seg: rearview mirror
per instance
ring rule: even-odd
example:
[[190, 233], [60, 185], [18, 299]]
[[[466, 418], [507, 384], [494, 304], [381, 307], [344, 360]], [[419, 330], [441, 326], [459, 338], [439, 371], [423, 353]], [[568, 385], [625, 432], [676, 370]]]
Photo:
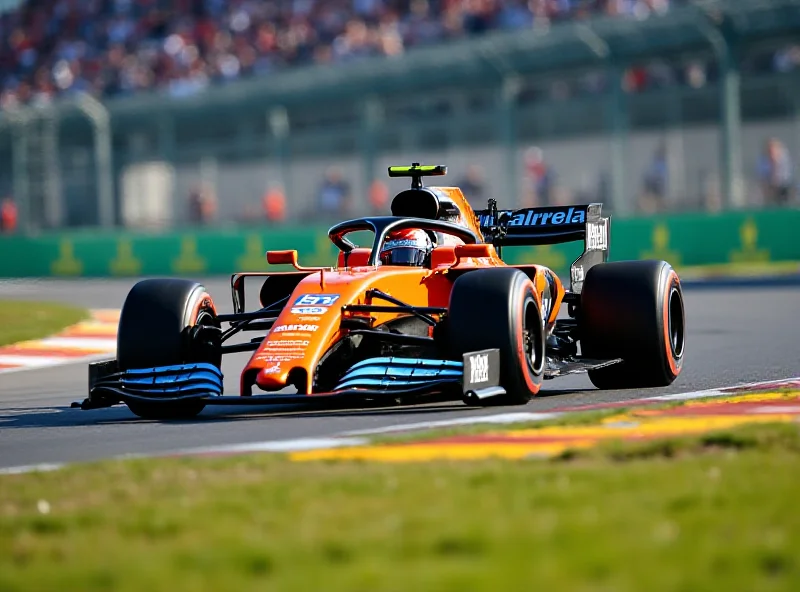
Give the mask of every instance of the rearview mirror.
[[277, 265], [284, 264], [296, 267], [298, 266], [298, 254], [297, 250], [282, 250], [278, 251], [267, 251], [267, 262], [272, 265]]
[[494, 249], [492, 245], [483, 243], [479, 244], [457, 245], [454, 250], [456, 257], [460, 259], [463, 258], [483, 258], [492, 257], [494, 253]]

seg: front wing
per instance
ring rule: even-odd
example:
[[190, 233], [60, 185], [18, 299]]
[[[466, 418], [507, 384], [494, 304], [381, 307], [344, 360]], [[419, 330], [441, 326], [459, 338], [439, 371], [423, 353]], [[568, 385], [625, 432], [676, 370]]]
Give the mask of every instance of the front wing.
[[331, 392], [307, 394], [271, 394], [248, 396], [223, 396], [223, 376], [219, 369], [211, 364], [197, 363], [123, 371], [119, 371], [115, 360], [90, 364], [89, 396], [83, 402], [74, 404], [84, 410], [111, 406], [120, 402], [173, 402], [200, 400], [207, 404], [246, 405], [283, 404], [337, 399], [362, 401], [408, 399], [440, 394], [450, 395], [454, 398], [486, 398], [505, 394], [505, 390], [499, 385], [499, 350], [492, 349], [464, 354], [462, 361], [382, 357], [363, 360], [350, 368]]

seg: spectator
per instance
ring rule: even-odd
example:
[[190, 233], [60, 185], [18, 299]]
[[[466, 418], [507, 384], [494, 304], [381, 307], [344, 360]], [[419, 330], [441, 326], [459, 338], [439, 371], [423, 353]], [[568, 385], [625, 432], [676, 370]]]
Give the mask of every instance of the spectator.
[[217, 201], [215, 193], [212, 187], [207, 184], [199, 184], [192, 189], [189, 196], [189, 219], [191, 224], [196, 225], [206, 225], [210, 223], [216, 215], [217, 207]]
[[643, 192], [639, 201], [639, 208], [642, 212], [650, 214], [663, 211], [665, 208], [665, 202], [667, 194], [668, 172], [668, 165], [666, 145], [662, 143], [657, 147], [651, 162], [645, 172], [643, 182]]
[[375, 179], [370, 185], [369, 190], [369, 202], [373, 215], [386, 215], [389, 210], [389, 191], [386, 183], [379, 179]]
[[486, 200], [483, 173], [482, 169], [478, 165], [470, 164], [467, 168], [464, 177], [457, 184], [461, 189], [466, 199], [474, 210], [483, 209], [486, 207], [485, 198]]
[[554, 205], [555, 199], [555, 175], [552, 169], [544, 160], [542, 148], [532, 147], [525, 152], [525, 184], [523, 188], [525, 207], [533, 207]]
[[350, 189], [348, 184], [344, 181], [342, 173], [340, 169], [336, 167], [330, 167], [326, 172], [318, 194], [318, 204], [320, 212], [323, 216], [334, 217], [339, 217], [349, 211], [350, 207]]
[[800, 45], [794, 45], [785, 48], [775, 53], [773, 60], [772, 66], [775, 71], [782, 72], [790, 72], [800, 67]]
[[4, 198], [0, 204], [0, 230], [5, 234], [10, 234], [16, 231], [18, 219], [18, 212], [15, 202], [10, 198]]
[[758, 175], [761, 186], [763, 201], [764, 205], [786, 205], [792, 198], [792, 175], [790, 155], [781, 141], [776, 138], [770, 138], [765, 145], [764, 152], [759, 160], [758, 169]]
[[283, 189], [279, 186], [271, 186], [263, 197], [262, 204], [264, 215], [267, 221], [272, 224], [285, 222], [286, 216], [286, 200]]

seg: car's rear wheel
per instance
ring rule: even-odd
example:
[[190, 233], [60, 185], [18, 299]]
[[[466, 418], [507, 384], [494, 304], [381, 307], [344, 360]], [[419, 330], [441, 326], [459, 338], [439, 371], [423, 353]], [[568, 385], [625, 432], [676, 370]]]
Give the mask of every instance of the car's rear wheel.
[[682, 291], [678, 275], [666, 261], [647, 261], [608, 262], [592, 267], [587, 274], [581, 294], [580, 339], [582, 355], [590, 358], [607, 359], [622, 358], [622, 362], [588, 372], [589, 378], [599, 389], [643, 388], [667, 386], [673, 382], [682, 370], [685, 345], [685, 315]]
[[[125, 370], [182, 364], [196, 362], [206, 362], [221, 367], [221, 351], [218, 343], [201, 338], [197, 329], [203, 327], [219, 327], [213, 300], [201, 284], [189, 280], [177, 279], [149, 279], [138, 282], [129, 292], [121, 312], [117, 340], [117, 359], [120, 370]], [[135, 415], [149, 419], [176, 419], [192, 417], [200, 413], [206, 405], [201, 400], [192, 399], [181, 401], [130, 401], [127, 406]]]
[[545, 339], [539, 304], [536, 298], [533, 284], [528, 276], [519, 270], [507, 268], [473, 270], [461, 276], [455, 281], [451, 292], [447, 324], [447, 340], [451, 352], [457, 356], [470, 352], [488, 349], [498, 349], [500, 353], [500, 382], [507, 394], [475, 402], [482, 405], [513, 404], [525, 404], [537, 393], [543, 380]]

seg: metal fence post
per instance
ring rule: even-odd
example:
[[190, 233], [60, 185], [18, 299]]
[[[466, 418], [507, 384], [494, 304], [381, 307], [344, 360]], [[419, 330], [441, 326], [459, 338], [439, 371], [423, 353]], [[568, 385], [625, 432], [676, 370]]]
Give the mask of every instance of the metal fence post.
[[741, 147], [742, 129], [740, 100], [741, 92], [741, 83], [739, 66], [738, 41], [731, 22], [715, 13], [711, 13], [698, 8], [698, 18], [693, 23], [707, 39], [717, 59], [720, 73], [720, 95], [719, 100], [721, 132], [720, 137], [720, 155], [722, 203], [730, 207], [742, 207], [746, 205], [743, 176]]
[[505, 150], [505, 194], [512, 198], [513, 207], [520, 207], [521, 197], [519, 171], [518, 136], [517, 131], [518, 117], [517, 102], [522, 86], [521, 78], [517, 75], [507, 75], [503, 79], [500, 91], [500, 105], [502, 144]]
[[[794, 121], [794, 134], [795, 138], [794, 153], [796, 156], [800, 151], [800, 84], [795, 84], [793, 93], [794, 101], [793, 105], [794, 109], [793, 117]], [[800, 179], [795, 175], [794, 180], [796, 190], [800, 191]]]
[[28, 141], [27, 134], [28, 112], [23, 109], [10, 109], [4, 112], [9, 119], [10, 125], [12, 148], [12, 182], [14, 197], [18, 210], [19, 228], [25, 231], [31, 230], [30, 217], [30, 203], [28, 169]]
[[722, 182], [723, 198], [730, 207], [741, 208], [746, 205], [746, 197], [743, 185], [743, 179], [741, 145], [742, 131], [741, 112], [741, 76], [738, 63], [738, 50], [736, 41], [732, 36], [724, 35], [725, 43], [724, 51], [719, 54], [721, 84], [720, 89], [721, 138]]
[[66, 209], [60, 183], [60, 166], [58, 132], [59, 127], [58, 112], [54, 107], [46, 107], [39, 119], [40, 125], [39, 131], [40, 137], [42, 176], [43, 201], [44, 209], [44, 218], [49, 228], [60, 228], [64, 222], [64, 214]]
[[612, 211], [617, 214], [625, 214], [631, 210], [625, 187], [627, 140], [627, 129], [628, 125], [626, 108], [627, 100], [624, 84], [625, 69], [622, 64], [612, 61], [609, 70], [611, 85], [611, 92], [608, 97], [609, 120], [611, 125], [610, 136], [612, 165], [611, 176], [612, 196]]
[[288, 139], [290, 128], [290, 122], [287, 110], [284, 106], [278, 106], [273, 108], [268, 112], [267, 119], [268, 128], [272, 138], [273, 152], [273, 156], [278, 172], [279, 182], [288, 201], [292, 200], [291, 180], [286, 170], [289, 165], [289, 152]]
[[110, 228], [115, 225], [116, 215], [114, 192], [112, 141], [110, 125], [110, 114], [103, 104], [84, 92], [78, 98], [76, 104], [79, 110], [89, 119], [93, 129], [96, 173], [96, 180], [98, 196], [98, 219], [101, 227]]
[[164, 111], [159, 117], [157, 133], [157, 142], [159, 154], [162, 160], [172, 163], [175, 159], [176, 147], [176, 124], [174, 115]]
[[364, 102], [362, 108], [362, 123], [360, 137], [361, 148], [362, 172], [365, 192], [361, 192], [361, 203], [355, 203], [356, 209], [370, 210], [371, 206], [368, 195], [375, 177], [375, 169], [377, 158], [378, 148], [377, 135], [383, 120], [383, 105], [378, 97], [370, 96]]

